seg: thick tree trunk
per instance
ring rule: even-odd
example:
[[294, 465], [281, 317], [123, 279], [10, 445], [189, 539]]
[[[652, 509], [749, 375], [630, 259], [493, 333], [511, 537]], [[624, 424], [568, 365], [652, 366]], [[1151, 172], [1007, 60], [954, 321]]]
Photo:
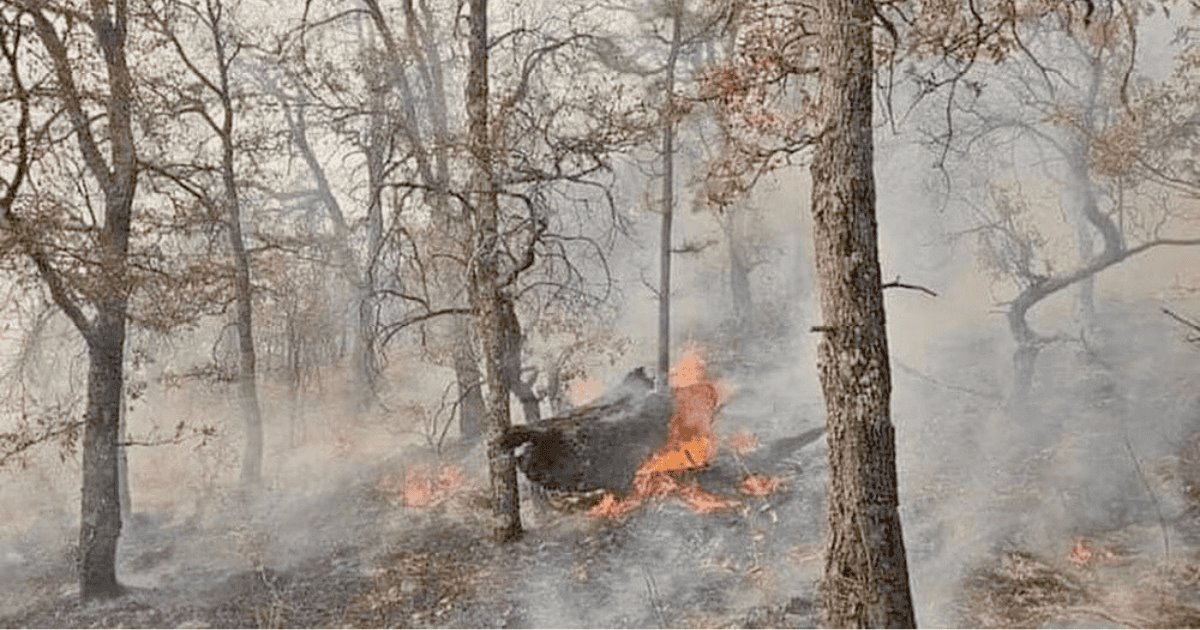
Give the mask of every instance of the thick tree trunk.
[[470, 22], [468, 73], [466, 92], [469, 144], [474, 164], [471, 179], [476, 218], [473, 239], [476, 257], [469, 274], [469, 290], [478, 333], [481, 338], [486, 368], [487, 396], [487, 415], [484, 429], [487, 445], [493, 519], [492, 537], [500, 541], [515, 540], [522, 533], [515, 462], [510, 453], [501, 448], [500, 442], [510, 427], [509, 393], [504, 372], [505, 347], [503, 310], [506, 298], [500, 279], [499, 211], [493, 171], [489, 116], [487, 0], [469, 0]]
[[121, 394], [123, 383], [123, 350], [125, 334], [125, 316], [122, 302], [121, 308], [100, 311], [88, 345], [89, 363], [87, 406], [83, 442], [83, 474], [81, 500], [81, 522], [79, 544], [79, 575], [81, 596], [84, 600], [113, 597], [122, 593], [115, 572], [116, 551], [122, 525], [119, 483], [119, 457]]
[[668, 381], [670, 363], [670, 303], [674, 193], [674, 154], [675, 122], [673, 108], [673, 93], [675, 85], [675, 74], [681, 40], [682, 0], [671, 0], [672, 12], [672, 38], [666, 68], [665, 95], [663, 110], [662, 148], [663, 174], [661, 195], [660, 264], [657, 369], [657, 381], [663, 388]]
[[[56, 304], [85, 338], [89, 354], [88, 395], [83, 439], [80, 536], [78, 561], [80, 590], [82, 600], [116, 596], [122, 591], [115, 576], [116, 550], [121, 528], [119, 474], [119, 443], [123, 377], [123, 361], [129, 284], [124, 274], [131, 232], [132, 209], [137, 187], [138, 162], [131, 121], [134, 84], [126, 59], [128, 4], [92, 2], [90, 22], [96, 43], [103, 55], [108, 80], [107, 93], [94, 93], [104, 103], [107, 120], [106, 138], [110, 163], [106, 161], [75, 79], [79, 65], [39, 4], [27, 9], [53, 66], [58, 100], [62, 104], [89, 173], [104, 191], [104, 223], [92, 226], [99, 246], [100, 266], [95, 282], [100, 282], [103, 297], [94, 300], [95, 318], [89, 321], [78, 298], [66, 288], [66, 282], [37, 244], [25, 247]], [[12, 221], [8, 207], [5, 218]]]
[[828, 509], [829, 528], [822, 593], [824, 622], [832, 627], [913, 627], [915, 623], [899, 512], [894, 430], [890, 417], [890, 369], [878, 255], [873, 164], [872, 92], [873, 80], [872, 0], [829, 0], [822, 5], [821, 91], [820, 96], [822, 124], [812, 164], [814, 241], [823, 326], [819, 354], [819, 371], [826, 405], [830, 470]]

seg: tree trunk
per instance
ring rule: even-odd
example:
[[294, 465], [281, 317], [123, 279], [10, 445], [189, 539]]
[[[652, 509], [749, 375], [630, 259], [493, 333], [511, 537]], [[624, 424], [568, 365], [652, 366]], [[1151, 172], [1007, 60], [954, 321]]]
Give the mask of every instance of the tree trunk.
[[509, 393], [504, 372], [504, 325], [502, 309], [506, 298], [500, 279], [499, 211], [492, 164], [489, 113], [487, 0], [469, 0], [470, 26], [466, 96], [469, 147], [473, 161], [471, 179], [476, 218], [473, 239], [476, 257], [469, 274], [469, 292], [484, 353], [487, 382], [487, 415], [484, 429], [487, 445], [493, 519], [492, 536], [499, 541], [515, 540], [522, 533], [515, 462], [499, 443], [510, 427]]
[[[132, 125], [134, 83], [125, 57], [129, 7], [123, 1], [113, 4], [93, 2], [90, 23], [103, 56], [108, 80], [107, 92], [92, 92], [104, 105], [107, 120], [106, 137], [110, 162], [106, 161], [77, 87], [76, 68], [81, 67], [39, 5], [26, 9], [47, 52], [55, 73], [57, 97], [66, 112], [86, 168], [104, 192], [104, 219], [93, 226], [100, 258], [99, 297], [93, 301], [96, 316], [89, 322], [77, 298], [41, 248], [33, 244], [25, 248], [56, 303], [84, 337], [89, 353], [88, 394], [82, 450], [81, 510], [78, 567], [81, 598], [85, 600], [115, 596], [122, 592], [115, 575], [116, 551], [121, 528], [119, 476], [119, 442], [123, 379], [123, 363], [129, 283], [124, 275], [131, 233], [132, 207], [136, 195], [138, 163]], [[4, 218], [12, 221], [9, 205]]]
[[89, 358], [88, 393], [83, 442], [83, 474], [81, 498], [81, 522], [79, 544], [79, 576], [81, 597], [85, 600], [114, 597], [121, 593], [115, 571], [117, 545], [122, 525], [119, 483], [119, 457], [121, 394], [123, 383], [123, 349], [126, 330], [124, 308], [100, 310], [88, 344]]
[[873, 164], [873, 4], [871, 0], [828, 0], [822, 6], [820, 107], [823, 124], [816, 144], [812, 169], [812, 200], [814, 245], [823, 325], [818, 364], [827, 413], [830, 477], [827, 511], [829, 528], [822, 593], [824, 624], [835, 627], [915, 627], [898, 503], [894, 429], [890, 417], [890, 369], [878, 255]]
[[[384, 244], [382, 193], [385, 182], [385, 168], [384, 146], [386, 142], [386, 120], [374, 108], [369, 124], [370, 144], [367, 148], [368, 157], [367, 161], [369, 196], [367, 215], [367, 255], [355, 286], [355, 301], [358, 317], [355, 341], [354, 358], [356, 369], [356, 402], [360, 411], [368, 410], [375, 401], [375, 384], [379, 369], [376, 359], [377, 314], [375, 296], [376, 284], [375, 269]], [[384, 110], [382, 90], [373, 90], [372, 103], [380, 111]]]
[[1040, 349], [1039, 345], [1031, 343], [1019, 343], [1013, 354], [1013, 384], [1009, 396], [1009, 414], [1015, 419], [1022, 419], [1026, 417], [1031, 405], [1034, 378], [1036, 371], [1036, 364]]
[[234, 262], [234, 283], [236, 307], [236, 327], [239, 345], [239, 371], [238, 386], [240, 407], [244, 425], [245, 439], [241, 471], [242, 484], [249, 488], [258, 486], [261, 482], [263, 434], [256, 379], [256, 355], [253, 336], [253, 298], [250, 280], [249, 261], [242, 234], [240, 205], [234, 175], [231, 116], [233, 111], [229, 105], [226, 127], [223, 138], [224, 144], [223, 176], [230, 244]]
[[[1087, 162], [1086, 146], [1080, 145], [1072, 149], [1072, 153], [1068, 157], [1068, 183], [1066, 190], [1071, 201], [1069, 210], [1075, 228], [1077, 249], [1081, 267], [1091, 264], [1096, 258], [1094, 243], [1094, 226], [1090, 218], [1100, 213], [1098, 202]], [[1089, 276], [1080, 280], [1076, 300], [1076, 311], [1082, 326], [1088, 332], [1095, 326], [1095, 276]]]
[[673, 93], [675, 85], [675, 74], [681, 40], [682, 0], [671, 0], [672, 12], [672, 38], [666, 68], [665, 96], [662, 115], [663, 119], [662, 142], [663, 177], [661, 194], [660, 269], [658, 328], [657, 381], [661, 387], [667, 386], [670, 363], [670, 309], [672, 229], [674, 201], [674, 146], [675, 124], [673, 108]]
[[729, 256], [729, 275], [730, 293], [732, 310], [735, 321], [743, 325], [747, 323], [753, 311], [753, 302], [749, 280], [750, 266], [746, 259], [745, 251], [740, 241], [737, 228], [738, 212], [734, 211], [718, 219], [726, 238]]
[[482, 379], [472, 347], [472, 336], [468, 322], [458, 319], [454, 325], [456, 336], [453, 353], [454, 367], [456, 377], [459, 405], [459, 427], [462, 438], [468, 442], [474, 443], [481, 435], [483, 419], [486, 414], [482, 393]]
[[524, 338], [512, 299], [505, 297], [501, 304], [502, 328], [501, 332], [504, 342], [504, 361], [507, 386], [520, 402], [526, 424], [541, 420], [540, 398], [533, 389], [532, 383], [522, 380], [522, 358]]
[[[243, 249], [240, 256], [235, 255], [237, 269], [235, 283], [237, 298], [237, 325], [239, 344], [239, 401], [244, 424], [245, 440], [241, 470], [241, 480], [246, 487], [255, 487], [261, 483], [263, 447], [263, 431], [257, 393], [256, 374], [256, 359], [253, 340], [251, 294], [246, 257]], [[230, 240], [240, 240], [240, 229], [238, 235]]]
[[118, 435], [118, 480], [120, 513], [127, 516], [132, 516], [132, 500], [129, 481], [128, 458], [128, 447], [121, 443], [128, 442], [127, 417], [127, 412], [124, 400], [124, 394], [122, 394], [122, 400], [120, 405]]

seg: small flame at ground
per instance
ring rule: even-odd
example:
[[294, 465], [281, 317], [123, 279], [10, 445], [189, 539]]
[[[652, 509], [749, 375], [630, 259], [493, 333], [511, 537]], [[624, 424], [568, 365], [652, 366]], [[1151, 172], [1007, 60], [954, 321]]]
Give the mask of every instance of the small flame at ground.
[[1073, 564], [1081, 567], [1089, 564], [1095, 561], [1106, 560], [1110, 560], [1118, 556], [1111, 548], [1105, 548], [1097, 546], [1084, 539], [1080, 538], [1075, 540], [1074, 544], [1071, 551], [1068, 556], [1068, 560]]
[[464, 473], [460, 467], [450, 464], [444, 464], [436, 468], [424, 466], [411, 468], [406, 471], [386, 475], [379, 480], [377, 487], [381, 492], [397, 499], [399, 503], [409, 507], [430, 507], [440, 504], [452, 496], [463, 485]]
[[782, 481], [778, 478], [766, 475], [758, 474], [751, 474], [743, 479], [741, 486], [741, 491], [749, 496], [763, 497], [767, 496], [775, 492], [781, 485]]
[[754, 452], [760, 447], [759, 439], [755, 434], [744, 431], [739, 431], [727, 437], [725, 443], [733, 452], [739, 456], [744, 456]]

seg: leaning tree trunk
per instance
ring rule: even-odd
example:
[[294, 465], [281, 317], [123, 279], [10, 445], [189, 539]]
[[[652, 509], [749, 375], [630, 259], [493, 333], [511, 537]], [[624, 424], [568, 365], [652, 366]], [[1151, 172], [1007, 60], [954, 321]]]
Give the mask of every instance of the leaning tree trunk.
[[88, 339], [89, 363], [87, 406], [83, 442], [83, 474], [81, 500], [81, 525], [78, 553], [81, 598], [86, 599], [115, 597], [121, 593], [115, 571], [116, 550], [122, 525], [119, 476], [119, 451], [123, 378], [123, 349], [126, 331], [124, 300], [118, 305], [105, 305], [98, 313], [92, 333]]
[[473, 162], [471, 188], [474, 194], [476, 220], [473, 241], [475, 252], [468, 279], [470, 296], [485, 359], [487, 391], [487, 415], [484, 429], [487, 445], [493, 519], [492, 536], [501, 541], [517, 539], [521, 533], [516, 467], [512, 456], [501, 447], [500, 441], [510, 429], [509, 393], [504, 372], [504, 325], [502, 308], [505, 300], [500, 274], [501, 261], [498, 201], [493, 173], [489, 115], [487, 0], [469, 0], [470, 22], [468, 74], [466, 89], [469, 146]]
[[822, 125], [815, 149], [812, 171], [813, 235], [822, 317], [819, 369], [827, 413], [830, 477], [827, 509], [829, 527], [822, 592], [824, 623], [834, 627], [913, 627], [915, 623], [899, 512], [894, 429], [890, 417], [890, 370], [878, 252], [873, 165], [872, 91], [873, 81], [872, 0], [827, 0], [822, 6], [821, 90], [820, 97]]

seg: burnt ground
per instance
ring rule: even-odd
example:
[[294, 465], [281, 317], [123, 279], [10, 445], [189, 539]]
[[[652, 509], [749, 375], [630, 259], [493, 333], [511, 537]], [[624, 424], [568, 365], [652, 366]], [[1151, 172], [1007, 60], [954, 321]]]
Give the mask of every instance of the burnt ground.
[[[289, 541], [284, 527], [275, 531], [263, 524], [289, 517], [266, 508], [231, 532], [200, 531], [186, 524], [142, 524], [131, 527], [123, 543], [120, 575], [130, 585], [128, 595], [110, 602], [80, 605], [70, 585], [73, 577], [66, 561], [23, 585], [29, 605], [0, 619], [0, 626], [67, 627], [510, 627], [555, 626], [577, 627], [812, 626], [816, 620], [810, 597], [793, 595], [815, 579], [816, 547], [804, 548], [780, 532], [793, 529], [809, 514], [798, 486], [720, 514], [696, 515], [673, 499], [651, 504], [621, 520], [598, 520], [581, 513], [529, 512], [529, 530], [519, 542], [500, 546], [485, 540], [481, 491], [468, 487], [441, 506], [418, 509], [392, 505], [376, 486], [365, 481], [343, 493], [338, 510], [289, 508], [289, 512], [324, 515], [305, 523], [306, 541]], [[205, 565], [232, 565], [239, 557], [248, 567], [237, 572]], [[206, 562], [188, 563], [207, 549], [212, 553]], [[293, 561], [285, 560], [291, 545], [302, 547]], [[813, 546], [819, 539], [818, 529], [810, 527]]]
[[[805, 410], [760, 396], [747, 385], [740, 403], [730, 404], [719, 421], [718, 434], [754, 430], [763, 441], [761, 449], [741, 459], [725, 448], [710, 468], [685, 480], [738, 502], [736, 506], [713, 514], [696, 514], [675, 497], [651, 501], [619, 519], [597, 519], [580, 510], [563, 512], [525, 496], [522, 509], [527, 530], [522, 540], [502, 546], [487, 540], [481, 452], [449, 449], [436, 460], [427, 448], [412, 446], [366, 465], [349, 466], [314, 487], [271, 488], [251, 501], [229, 495], [198, 512], [135, 512], [123, 532], [117, 572], [129, 593], [111, 602], [79, 604], [69, 550], [26, 551], [21, 571], [0, 575], [0, 627], [85, 627], [810, 627], [818, 623], [813, 601], [820, 565], [824, 446]], [[466, 484], [439, 505], [418, 508], [403, 505], [390, 476], [418, 463], [451, 462], [465, 468]], [[739, 494], [741, 478], [751, 471], [781, 477], [783, 486], [767, 498]], [[70, 527], [63, 527], [62, 546], [69, 548]], [[782, 418], [789, 434], [779, 435]]]
[[[764, 446], [742, 460], [725, 449], [709, 470], [693, 476], [705, 489], [740, 501], [736, 508], [701, 516], [674, 499], [652, 501], [620, 520], [602, 520], [525, 501], [525, 538], [504, 546], [487, 541], [479, 452], [443, 453], [442, 459], [465, 466], [467, 484], [443, 503], [423, 508], [401, 506], [387, 475], [433, 456], [415, 446], [332, 472], [316, 487], [271, 488], [252, 502], [230, 496], [199, 512], [149, 510], [134, 514], [123, 533], [119, 573], [130, 592], [115, 601], [83, 605], [77, 603], [67, 527], [60, 546], [27, 545], [20, 563], [0, 564], [0, 627], [811, 627], [819, 623], [815, 602], [823, 536], [824, 440], [793, 449], [778, 446], [818, 425], [821, 400], [810, 391], [787, 394], [796, 377], [765, 361], [722, 364], [738, 392], [717, 423], [718, 435], [744, 430], [759, 434]], [[1120, 424], [1131, 419], [1192, 418], [1200, 406], [1160, 375], [1152, 361], [1115, 379], [1078, 369], [1078, 358], [1062, 350], [1045, 356], [1040, 376], [1055, 395], [1043, 404], [1040, 422], [1016, 429], [999, 412], [986, 364], [935, 377], [897, 371], [896, 423], [902, 471], [902, 514], [920, 622], [929, 626], [1042, 627], [1200, 627], [1200, 513], [1180, 454], [1189, 452], [1180, 434]], [[772, 473], [784, 478], [783, 488], [765, 499], [738, 495], [735, 482], [746, 472]], [[963, 346], [972, 357], [995, 351]], [[1181, 375], [1185, 387], [1196, 375]]]

